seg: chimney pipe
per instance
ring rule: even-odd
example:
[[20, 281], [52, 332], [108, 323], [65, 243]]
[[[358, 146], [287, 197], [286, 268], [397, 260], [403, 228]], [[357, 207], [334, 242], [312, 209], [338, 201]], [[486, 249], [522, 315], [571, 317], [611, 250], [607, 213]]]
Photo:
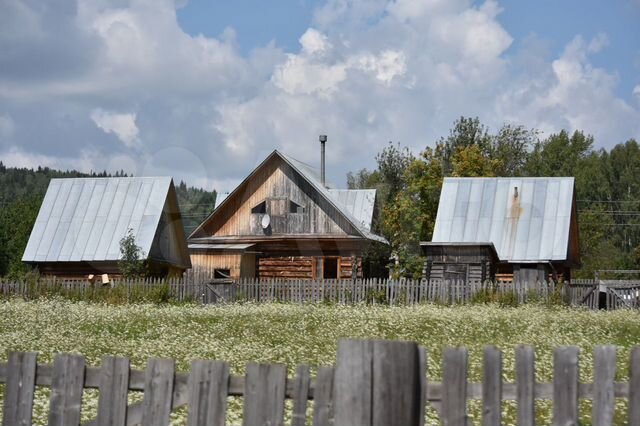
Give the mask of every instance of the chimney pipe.
[[325, 143], [327, 140], [327, 136], [325, 135], [319, 135], [319, 140], [321, 144], [321, 182], [323, 186], [326, 186], [325, 181], [326, 183], [325, 176]]

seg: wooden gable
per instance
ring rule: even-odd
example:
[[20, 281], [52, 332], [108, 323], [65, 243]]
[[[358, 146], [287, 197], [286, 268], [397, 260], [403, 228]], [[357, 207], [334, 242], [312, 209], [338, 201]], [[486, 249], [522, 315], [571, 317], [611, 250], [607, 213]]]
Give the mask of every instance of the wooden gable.
[[[207, 237], [252, 236], [261, 237], [295, 235], [362, 236], [352, 223], [327, 198], [321, 194], [296, 170], [281, 157], [279, 153], [274, 152], [244, 180], [211, 216], [198, 227], [190, 237]], [[263, 216], [269, 214], [270, 224], [266, 229], [262, 226]]]

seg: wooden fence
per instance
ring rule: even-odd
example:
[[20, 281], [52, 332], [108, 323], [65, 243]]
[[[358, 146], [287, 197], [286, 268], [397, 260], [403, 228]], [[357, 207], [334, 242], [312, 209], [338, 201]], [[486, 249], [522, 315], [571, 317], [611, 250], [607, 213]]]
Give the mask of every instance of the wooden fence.
[[[553, 383], [536, 383], [535, 378], [535, 354], [533, 346], [515, 347], [515, 383], [503, 383], [502, 352], [492, 346], [484, 348], [482, 383], [468, 383], [468, 354], [465, 348], [444, 348], [441, 383], [427, 380], [427, 350], [412, 342], [350, 340], [341, 340], [338, 345], [335, 367], [319, 367], [314, 380], [310, 380], [310, 368], [305, 365], [298, 366], [294, 377], [288, 378], [285, 365], [247, 364], [245, 376], [230, 375], [229, 364], [219, 361], [193, 361], [189, 373], [176, 373], [174, 360], [150, 358], [145, 371], [131, 370], [128, 358], [104, 357], [100, 367], [86, 367], [83, 355], [58, 354], [51, 365], [38, 365], [36, 353], [9, 353], [8, 363], [0, 364], [0, 383], [4, 383], [3, 426], [31, 425], [35, 388], [39, 386], [51, 388], [48, 421], [49, 426], [78, 426], [81, 420], [83, 389], [99, 389], [97, 417], [82, 425], [109, 426], [142, 425], [165, 426], [169, 424], [170, 413], [178, 407], [187, 406], [188, 426], [225, 425], [228, 396], [242, 397], [243, 426], [284, 425], [286, 399], [292, 400], [291, 426], [350, 425], [423, 426], [428, 405], [434, 407], [442, 423], [448, 426], [468, 426], [467, 400], [482, 401], [482, 425], [501, 425], [503, 401], [516, 401], [517, 425], [534, 426], [536, 400], [551, 400], [553, 425], [579, 425], [579, 400], [592, 400], [591, 424], [595, 426], [613, 425], [616, 398], [626, 399], [628, 425], [640, 425], [640, 347], [632, 348], [628, 381], [616, 382], [616, 347], [600, 346], [594, 349], [594, 383], [579, 383], [579, 349], [571, 346], [557, 347], [554, 352]], [[129, 405], [127, 399], [130, 391], [143, 391], [143, 401]], [[311, 400], [312, 416], [307, 417], [307, 408]]]
[[387, 304], [391, 305], [429, 303], [460, 304], [495, 300], [504, 304], [516, 305], [534, 301], [551, 301], [594, 309], [602, 308], [613, 309], [625, 308], [640, 309], [640, 282], [621, 282], [607, 285], [591, 280], [575, 280], [568, 283], [541, 282], [529, 283], [524, 282], [432, 280], [396, 280], [374, 279], [339, 280], [309, 280], [243, 279], [238, 281], [206, 279], [196, 280], [191, 275], [183, 278], [134, 280], [115, 280], [107, 285], [98, 284], [80, 280], [41, 279], [34, 282], [0, 282], [0, 296], [18, 296], [33, 298], [49, 294], [56, 294], [88, 300], [100, 300], [117, 294], [126, 301], [162, 301], [166, 299], [207, 303], [249, 301], [261, 303], [269, 302], [314, 303], [324, 302], [350, 304], [355, 303]]

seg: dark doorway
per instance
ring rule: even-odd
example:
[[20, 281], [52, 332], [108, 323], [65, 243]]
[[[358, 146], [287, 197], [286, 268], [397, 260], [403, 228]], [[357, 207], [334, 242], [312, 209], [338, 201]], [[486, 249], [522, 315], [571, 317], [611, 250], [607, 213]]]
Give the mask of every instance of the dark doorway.
[[323, 273], [323, 279], [338, 279], [338, 258], [330, 257], [332, 258], [324, 258]]

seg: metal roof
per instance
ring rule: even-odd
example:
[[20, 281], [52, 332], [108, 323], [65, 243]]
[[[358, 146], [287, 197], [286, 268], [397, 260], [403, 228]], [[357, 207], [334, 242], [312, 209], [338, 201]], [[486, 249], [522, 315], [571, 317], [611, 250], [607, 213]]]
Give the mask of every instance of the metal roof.
[[357, 220], [360, 225], [370, 231], [371, 229], [375, 203], [376, 191], [375, 189], [362, 189], [358, 190], [344, 189], [329, 189], [329, 193]]
[[482, 243], [490, 242], [494, 244], [500, 260], [512, 262], [533, 262], [557, 260], [567, 260], [569, 248], [570, 228], [574, 198], [574, 177], [562, 177], [558, 178], [444, 178], [432, 242], [455, 243], [471, 242]]
[[132, 229], [136, 244], [140, 246], [145, 256], [149, 255], [172, 181], [171, 177], [123, 177], [121, 178], [82, 178], [52, 179], [46, 193], [22, 259], [26, 262], [97, 261], [114, 261], [120, 258], [120, 241], [126, 234], [128, 229]]
[[[349, 207], [348, 194], [344, 195], [339, 194], [338, 191], [352, 191], [350, 190], [340, 190], [330, 189], [323, 185], [318, 170], [309, 165], [277, 151], [276, 152], [281, 157], [299, 173], [319, 192], [337, 208], [362, 234], [365, 238], [383, 243], [388, 244], [386, 239], [371, 232], [371, 219], [367, 221], [361, 219], [366, 218], [367, 210], [364, 206], [366, 200], [375, 200], [375, 189], [367, 190], [368, 192], [354, 197], [361, 198], [363, 208], [358, 210], [355, 202]], [[344, 204], [340, 197], [347, 200], [347, 204]], [[371, 205], [371, 217], [373, 214], [373, 205]]]
[[239, 251], [243, 251], [249, 248], [254, 246], [256, 244], [250, 243], [252, 244], [203, 244], [193, 243], [188, 245], [188, 249], [197, 249], [218, 250]]

